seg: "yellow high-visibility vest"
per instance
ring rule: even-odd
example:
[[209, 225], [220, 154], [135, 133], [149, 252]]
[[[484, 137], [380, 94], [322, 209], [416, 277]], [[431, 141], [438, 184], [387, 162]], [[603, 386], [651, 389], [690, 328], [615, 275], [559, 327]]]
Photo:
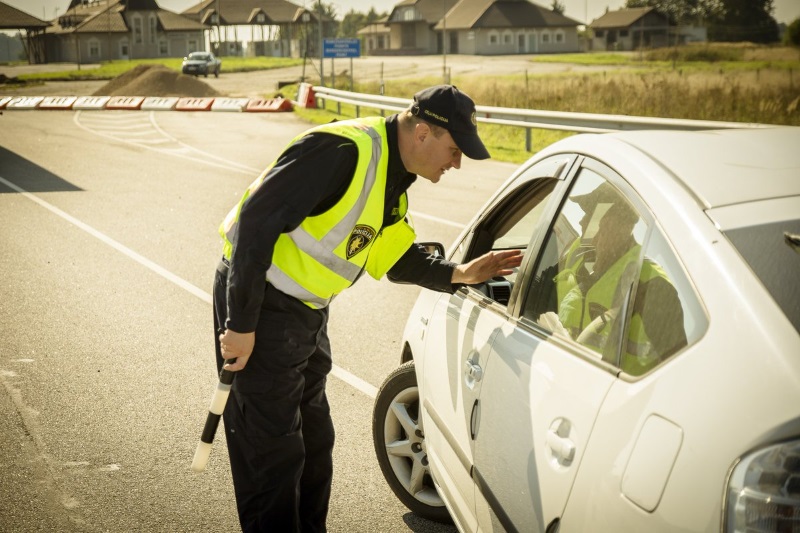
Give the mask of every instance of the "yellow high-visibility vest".
[[[622, 304], [614, 299], [628, 295], [624, 287], [619, 293], [618, 288], [626, 270], [636, 266], [641, 252], [641, 246], [636, 245], [615, 262], [584, 294], [577, 283], [576, 273], [583, 263], [583, 258], [556, 276], [559, 295], [565, 295], [559, 302], [558, 314], [562, 324], [570, 333], [571, 337], [604, 355], [613, 320]], [[640, 315], [635, 311], [631, 317], [626, 339], [622, 343], [621, 361], [612, 361], [625, 372], [635, 375], [640, 375], [657, 364], [659, 360], [659, 354], [655, 353], [650, 340], [645, 331], [644, 324]], [[638, 276], [639, 288], [655, 277], [661, 277], [669, 282], [667, 275], [660, 266], [646, 259]]]
[[[407, 211], [407, 196], [403, 193], [394, 223], [383, 228], [383, 221], [389, 148], [387, 144], [385, 118], [373, 117], [336, 122], [317, 127], [303, 134], [292, 142], [312, 132], [323, 132], [339, 135], [354, 142], [358, 151], [358, 159], [355, 172], [348, 188], [340, 200], [324, 213], [306, 218], [295, 230], [280, 235], [275, 245], [271, 265], [267, 272], [267, 281], [283, 292], [300, 300], [312, 308], [325, 308], [335, 295], [354, 283], [365, 269], [374, 279], [380, 279], [413, 244], [415, 236]], [[220, 233], [224, 240], [223, 255], [230, 259], [233, 248], [232, 240], [242, 207], [249, 196], [258, 190], [275, 161], [249, 187], [238, 204], [234, 207], [220, 226]]]

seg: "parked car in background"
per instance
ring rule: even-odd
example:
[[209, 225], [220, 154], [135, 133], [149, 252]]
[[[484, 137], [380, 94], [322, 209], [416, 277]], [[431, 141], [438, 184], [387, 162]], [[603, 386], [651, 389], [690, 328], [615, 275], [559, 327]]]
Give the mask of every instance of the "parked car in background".
[[197, 76], [202, 75], [207, 78], [210, 73], [219, 78], [221, 66], [221, 60], [210, 52], [191, 52], [188, 56], [184, 58], [182, 65], [182, 73], [184, 74]]
[[447, 257], [463, 263], [492, 250], [522, 249], [524, 263], [511, 275], [445, 294], [422, 290], [404, 329], [402, 364], [381, 386], [373, 412], [373, 436], [379, 464], [392, 490], [414, 513], [437, 520], [454, 520], [461, 531], [591, 532], [755, 532], [800, 531], [800, 128], [778, 127], [700, 132], [649, 131], [573, 136], [550, 146], [520, 167], [459, 236]]

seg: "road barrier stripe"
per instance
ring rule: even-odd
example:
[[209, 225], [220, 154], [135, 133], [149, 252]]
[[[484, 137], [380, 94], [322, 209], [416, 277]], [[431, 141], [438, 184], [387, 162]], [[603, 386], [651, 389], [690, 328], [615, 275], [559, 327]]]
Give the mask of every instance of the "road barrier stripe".
[[180, 98], [175, 108], [177, 111], [209, 111], [214, 101], [214, 98]]
[[141, 108], [143, 110], [171, 110], [175, 108], [179, 100], [179, 97], [148, 97], [143, 101]]
[[71, 109], [77, 99], [75, 96], [61, 97], [55, 96], [45, 97], [43, 101], [39, 104], [39, 109], [52, 109], [67, 110]]
[[44, 96], [25, 96], [21, 97], [17, 97], [11, 100], [7, 105], [7, 109], [34, 109], [44, 100]]
[[241, 112], [247, 106], [250, 101], [248, 98], [216, 98], [211, 107], [211, 111], [218, 111]]
[[85, 96], [83, 97], [79, 97], [73, 105], [72, 108], [76, 110], [97, 110], [104, 109], [110, 98], [109, 96]]
[[270, 112], [291, 111], [292, 107], [291, 101], [283, 98], [273, 98], [269, 99], [251, 99], [245, 108], [245, 111], [250, 112]]
[[140, 109], [145, 97], [116, 96], [111, 98], [106, 104], [106, 109], [129, 110], [136, 110]]

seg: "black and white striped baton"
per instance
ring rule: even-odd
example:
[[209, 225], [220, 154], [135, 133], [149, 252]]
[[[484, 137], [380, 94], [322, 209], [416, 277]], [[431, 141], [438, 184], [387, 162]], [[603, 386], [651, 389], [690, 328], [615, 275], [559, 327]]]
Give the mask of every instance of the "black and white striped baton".
[[[207, 465], [211, 451], [214, 438], [221, 418], [230, 393], [231, 387], [236, 373], [223, 369], [219, 373], [219, 381], [212, 397], [207, 418], [191, 465], [191, 469], [196, 472], [200, 472], [204, 471]], [[235, 358], [224, 362], [231, 364], [235, 362]]]

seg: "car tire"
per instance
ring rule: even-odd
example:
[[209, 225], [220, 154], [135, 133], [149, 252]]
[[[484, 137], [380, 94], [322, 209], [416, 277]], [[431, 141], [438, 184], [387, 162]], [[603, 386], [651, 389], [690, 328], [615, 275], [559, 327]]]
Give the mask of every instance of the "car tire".
[[214, 74], [215, 78], [218, 78], [219, 76], [219, 70], [215, 70]]
[[419, 419], [419, 396], [415, 371], [413, 361], [409, 361], [395, 370], [385, 379], [378, 392], [374, 406], [372, 423], [373, 429], [373, 441], [378, 462], [385, 479], [394, 493], [407, 508], [420, 517], [443, 523], [451, 523], [452, 519], [433, 483], [429, 469], [424, 438]]
[[208, 77], [208, 73], [207, 71], [203, 73], [204, 77], [206, 78]]

